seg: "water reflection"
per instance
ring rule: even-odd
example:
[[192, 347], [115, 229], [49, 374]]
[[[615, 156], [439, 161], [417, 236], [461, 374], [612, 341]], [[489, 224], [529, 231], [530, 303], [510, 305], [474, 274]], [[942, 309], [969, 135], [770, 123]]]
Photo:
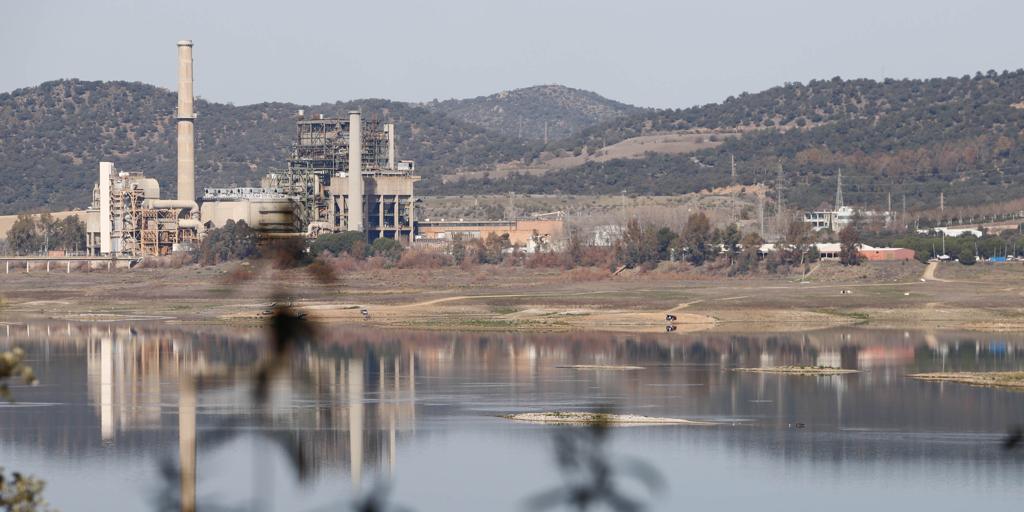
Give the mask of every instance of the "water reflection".
[[[682, 444], [712, 442], [745, 454], [754, 451], [774, 457], [832, 461], [873, 460], [989, 461], [998, 454], [989, 448], [1008, 426], [1024, 422], [1019, 395], [1008, 392], [907, 380], [904, 374], [922, 371], [1019, 369], [1024, 337], [1018, 335], [847, 329], [773, 335], [677, 334], [632, 335], [583, 333], [519, 334], [412, 332], [343, 328], [323, 328], [316, 345], [305, 347], [286, 376], [273, 380], [266, 411], [254, 411], [249, 399], [254, 368], [266, 346], [262, 329], [141, 322], [96, 323], [33, 322], [4, 324], [0, 344], [25, 348], [43, 386], [13, 389], [22, 407], [0, 409], [0, 443], [7, 447], [77, 460], [104, 452], [122, 458], [145, 456], [167, 449], [178, 456], [181, 506], [193, 510], [197, 492], [195, 482], [212, 435], [226, 427], [245, 432], [257, 427], [287, 436], [308, 450], [312, 474], [321, 476], [343, 469], [354, 490], [365, 486], [366, 476], [399, 472], [401, 447], [424, 427], [431, 433], [456, 429], [505, 412], [584, 409], [608, 403], [622, 412], [719, 420], [731, 428], [694, 431], [666, 430], [641, 434], [647, 439]], [[857, 375], [816, 377], [738, 374], [730, 368], [779, 365], [819, 365], [868, 370]], [[642, 372], [575, 371], [556, 367], [575, 364], [644, 366]], [[790, 427], [795, 422], [807, 423], [809, 432], [796, 434]], [[511, 442], [528, 426], [502, 426], [513, 431]], [[256, 414], [265, 412], [267, 421], [256, 422]]]

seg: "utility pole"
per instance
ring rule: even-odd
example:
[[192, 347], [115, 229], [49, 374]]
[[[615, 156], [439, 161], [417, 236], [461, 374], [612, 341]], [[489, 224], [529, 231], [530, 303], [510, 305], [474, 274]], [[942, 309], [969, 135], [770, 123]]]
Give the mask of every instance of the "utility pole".
[[777, 165], [776, 192], [777, 190], [776, 219], [776, 226], [777, 236], [781, 237], [784, 228], [782, 225], [783, 221], [784, 201], [783, 190], [784, 172], [782, 164], [780, 159]]
[[[841, 167], [838, 171], [837, 184], [837, 188], [835, 200], [835, 210], [838, 211], [843, 208], [844, 204], [842, 189], [842, 174]], [[781, 172], [781, 163], [780, 165], [780, 174]]]
[[623, 224], [624, 228], [627, 225], [629, 218], [626, 211], [626, 190], [621, 191], [621, 207], [623, 219]]
[[905, 194], [903, 194], [902, 197], [902, 207], [901, 220], [901, 224], [905, 226], [906, 224], [906, 201]]
[[944, 213], [944, 192], [940, 191], [940, 213]]
[[764, 196], [759, 194], [758, 198], [759, 218], [760, 228], [759, 235], [764, 239], [766, 239], [765, 229], [764, 206]]
[[547, 145], [548, 143], [548, 123], [549, 122], [545, 121], [544, 126], [544, 144]]
[[891, 190], [887, 195], [887, 200], [886, 221], [887, 225], [890, 225], [893, 219], [891, 199]]
[[730, 154], [731, 166], [731, 183], [735, 185], [737, 183], [736, 168], [735, 159], [733, 154]]

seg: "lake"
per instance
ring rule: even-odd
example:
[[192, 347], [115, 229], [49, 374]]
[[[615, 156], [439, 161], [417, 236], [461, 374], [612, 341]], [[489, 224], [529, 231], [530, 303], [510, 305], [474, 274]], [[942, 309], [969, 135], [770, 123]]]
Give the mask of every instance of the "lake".
[[[909, 379], [908, 372], [1019, 369], [1024, 365], [1024, 335], [841, 328], [799, 333], [743, 334], [713, 333], [679, 334], [427, 332], [320, 326], [314, 340], [261, 382], [254, 371], [267, 353], [266, 333], [260, 328], [200, 326], [144, 320], [112, 322], [16, 321], [0, 325], [0, 346], [23, 348], [40, 381], [38, 386], [12, 385], [14, 402], [0, 405], [0, 466], [45, 479], [47, 501], [61, 510], [148, 510], [177, 508], [195, 474], [198, 509], [281, 510], [343, 510], [358, 496], [388, 488], [387, 503], [413, 510], [528, 510], [530, 498], [564, 487], [567, 477], [556, 462], [558, 439], [586, 443], [588, 427], [518, 423], [500, 415], [534, 411], [602, 411], [712, 421], [714, 426], [671, 425], [611, 427], [600, 449], [613, 468], [646, 467], [665, 484], [651, 491], [629, 472], [616, 473], [616, 489], [654, 510], [969, 510], [1019, 507], [1024, 491], [1024, 450], [1008, 451], [1001, 446], [1009, 428], [1024, 424], [1024, 393]], [[832, 376], [752, 374], [731, 369], [794, 364], [840, 366], [862, 372]], [[634, 370], [579, 370], [559, 365], [638, 365]], [[253, 401], [256, 382], [265, 383], [266, 401]]]

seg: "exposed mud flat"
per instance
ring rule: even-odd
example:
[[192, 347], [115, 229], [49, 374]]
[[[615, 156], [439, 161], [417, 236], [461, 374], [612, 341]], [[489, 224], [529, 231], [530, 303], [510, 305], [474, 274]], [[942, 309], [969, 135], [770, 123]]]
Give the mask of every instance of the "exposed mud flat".
[[581, 412], [567, 412], [556, 411], [552, 412], [528, 413], [509, 414], [501, 417], [512, 420], [531, 423], [548, 424], [587, 425], [682, 425], [705, 426], [717, 425], [715, 423], [682, 419], [680, 418], [652, 417], [639, 415]]
[[838, 368], [834, 367], [791, 366], [781, 366], [777, 367], [747, 368], [734, 368], [733, 371], [756, 373], [782, 374], [797, 375], [839, 375], [856, 373], [860, 373], [860, 370]]
[[556, 366], [556, 368], [579, 370], [588, 370], [599, 371], [603, 370], [616, 371], [621, 371], [642, 370], [646, 367], [639, 366], [617, 365], [590, 365], [582, 364], [580, 365], [564, 365]]
[[1024, 371], [1007, 371], [1003, 372], [943, 372], [910, 374], [909, 377], [921, 380], [933, 381], [952, 382], [979, 386], [1024, 389]]

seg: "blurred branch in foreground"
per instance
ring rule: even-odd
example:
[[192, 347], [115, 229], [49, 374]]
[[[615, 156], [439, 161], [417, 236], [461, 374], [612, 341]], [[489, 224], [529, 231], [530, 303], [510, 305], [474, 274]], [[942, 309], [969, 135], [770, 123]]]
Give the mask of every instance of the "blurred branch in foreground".
[[561, 506], [566, 506], [582, 511], [603, 505], [620, 512], [642, 511], [645, 507], [642, 502], [623, 493], [621, 484], [624, 476], [632, 477], [653, 494], [664, 488], [664, 480], [654, 467], [634, 457], [614, 461], [605, 449], [609, 436], [608, 412], [595, 414], [595, 420], [585, 427], [563, 429], [555, 434], [555, 451], [556, 461], [563, 478], [563, 486], [533, 496], [527, 502], [527, 509], [544, 510]]

